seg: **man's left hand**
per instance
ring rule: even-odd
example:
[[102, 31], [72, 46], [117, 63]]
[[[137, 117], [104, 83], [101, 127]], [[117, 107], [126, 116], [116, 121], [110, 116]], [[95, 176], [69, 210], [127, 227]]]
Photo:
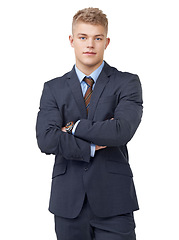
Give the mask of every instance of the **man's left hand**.
[[66, 128], [64, 126], [63, 128], [62, 126], [61, 131], [66, 132]]

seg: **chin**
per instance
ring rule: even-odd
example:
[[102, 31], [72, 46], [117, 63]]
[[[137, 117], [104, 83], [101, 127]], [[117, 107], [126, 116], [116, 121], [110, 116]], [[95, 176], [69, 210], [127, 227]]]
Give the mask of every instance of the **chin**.
[[86, 60], [88, 61], [84, 61], [83, 63], [85, 66], [92, 67], [97, 65], [102, 61], [96, 61]]

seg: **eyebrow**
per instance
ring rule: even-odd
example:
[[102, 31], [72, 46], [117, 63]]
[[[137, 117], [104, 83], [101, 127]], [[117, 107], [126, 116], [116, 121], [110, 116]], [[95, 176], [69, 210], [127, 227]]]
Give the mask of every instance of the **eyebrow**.
[[[77, 36], [87, 36], [87, 34], [82, 33], [78, 33]], [[101, 37], [99, 36], [104, 37], [104, 35], [102, 34], [98, 34], [94, 36], [97, 37]]]

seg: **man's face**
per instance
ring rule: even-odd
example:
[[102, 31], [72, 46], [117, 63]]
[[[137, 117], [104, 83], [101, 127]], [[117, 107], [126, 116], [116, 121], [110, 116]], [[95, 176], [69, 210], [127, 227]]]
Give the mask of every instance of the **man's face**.
[[73, 28], [73, 33], [74, 34], [69, 37], [71, 45], [74, 48], [76, 60], [76, 64], [79, 69], [84, 72], [84, 71], [88, 69], [93, 71], [99, 67], [102, 64], [103, 60], [104, 51], [107, 47], [111, 39], [107, 38], [107, 34], [105, 28], [101, 25], [94, 25], [86, 23], [80, 21], [80, 22], [76, 23], [74, 27]]

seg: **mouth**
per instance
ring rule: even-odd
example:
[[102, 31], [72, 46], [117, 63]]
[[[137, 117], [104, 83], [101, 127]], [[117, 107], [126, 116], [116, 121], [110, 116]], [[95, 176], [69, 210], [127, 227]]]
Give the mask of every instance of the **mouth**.
[[97, 54], [94, 52], [83, 52], [83, 54], [89, 56], [93, 56]]

